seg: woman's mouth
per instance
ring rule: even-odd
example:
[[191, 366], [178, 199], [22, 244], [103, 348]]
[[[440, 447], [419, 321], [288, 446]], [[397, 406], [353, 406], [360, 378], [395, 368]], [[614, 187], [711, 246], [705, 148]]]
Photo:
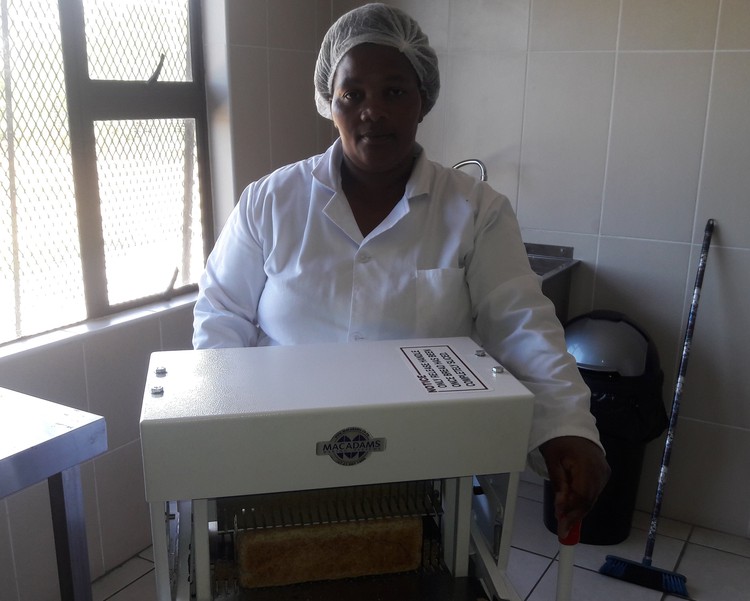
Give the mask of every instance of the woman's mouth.
[[387, 133], [367, 132], [361, 135], [361, 140], [369, 144], [379, 144], [387, 142], [390, 142], [393, 138], [392, 134]]

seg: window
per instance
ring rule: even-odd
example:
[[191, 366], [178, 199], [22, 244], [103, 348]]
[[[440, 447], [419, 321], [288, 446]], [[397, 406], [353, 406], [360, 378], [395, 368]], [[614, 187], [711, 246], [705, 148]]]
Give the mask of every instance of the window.
[[3, 45], [0, 102], [2, 111], [0, 155], [0, 343], [43, 332], [168, 297], [195, 287], [211, 240], [212, 230], [206, 150], [207, 132], [198, 0], [0, 0]]

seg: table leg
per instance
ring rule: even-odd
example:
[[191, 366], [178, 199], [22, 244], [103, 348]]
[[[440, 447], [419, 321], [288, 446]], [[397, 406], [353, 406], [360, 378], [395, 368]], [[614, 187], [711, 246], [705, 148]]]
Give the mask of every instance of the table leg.
[[83, 497], [80, 474], [80, 468], [76, 465], [48, 478], [49, 493], [61, 596], [62, 601], [92, 601], [90, 570], [86, 534]]
[[193, 515], [193, 552], [195, 560], [196, 601], [210, 601], [212, 598], [211, 592], [210, 569], [209, 534], [208, 529], [208, 504], [206, 499], [194, 499], [192, 503]]
[[468, 561], [470, 534], [472, 486], [472, 477], [459, 477], [445, 480], [443, 490], [443, 526], [442, 535], [443, 539], [444, 559], [448, 568], [454, 577], [465, 577], [468, 573]]
[[155, 568], [156, 592], [156, 597], [158, 601], [172, 601], [170, 582], [169, 557], [169, 544], [167, 532], [168, 514], [165, 503], [157, 501], [150, 503], [150, 510], [153, 552]]

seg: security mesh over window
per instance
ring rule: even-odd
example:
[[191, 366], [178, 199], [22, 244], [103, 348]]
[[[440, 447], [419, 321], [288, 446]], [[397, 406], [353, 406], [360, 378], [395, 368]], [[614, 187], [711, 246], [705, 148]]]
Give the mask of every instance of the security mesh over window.
[[164, 54], [164, 62], [159, 74], [159, 81], [190, 81], [190, 69], [188, 35], [188, 13], [187, 0], [86, 0], [84, 4], [89, 72], [91, 79], [134, 80], [147, 80], [153, 75], [160, 63], [160, 57]]
[[2, 58], [2, 150], [0, 176], [2, 191], [2, 208], [0, 212], [0, 341], [82, 320], [86, 317], [71, 162], [57, 0], [25, 0], [0, 3], [4, 46]]
[[205, 92], [199, 77], [193, 82], [193, 74], [202, 72], [191, 40], [199, 39], [197, 0], [0, 0], [2, 44], [0, 59], [0, 344], [104, 315], [151, 300], [163, 299], [194, 286], [203, 266], [205, 248], [203, 231], [211, 231], [209, 205], [201, 199], [207, 188], [201, 168], [205, 143]]
[[194, 166], [197, 160], [193, 120], [155, 120], [151, 121], [110, 121], [95, 123], [96, 145], [108, 295], [111, 303], [121, 303], [136, 298], [154, 295], [173, 287], [192, 283], [202, 268], [202, 244], [197, 175]]

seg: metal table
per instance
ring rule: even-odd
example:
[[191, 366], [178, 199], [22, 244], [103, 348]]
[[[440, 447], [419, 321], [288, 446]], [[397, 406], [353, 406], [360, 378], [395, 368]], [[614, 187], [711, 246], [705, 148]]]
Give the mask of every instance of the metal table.
[[0, 499], [46, 479], [48, 483], [61, 596], [63, 601], [91, 601], [92, 597], [83, 500], [79, 465], [107, 450], [106, 424], [103, 417], [6, 389], [0, 389]]

